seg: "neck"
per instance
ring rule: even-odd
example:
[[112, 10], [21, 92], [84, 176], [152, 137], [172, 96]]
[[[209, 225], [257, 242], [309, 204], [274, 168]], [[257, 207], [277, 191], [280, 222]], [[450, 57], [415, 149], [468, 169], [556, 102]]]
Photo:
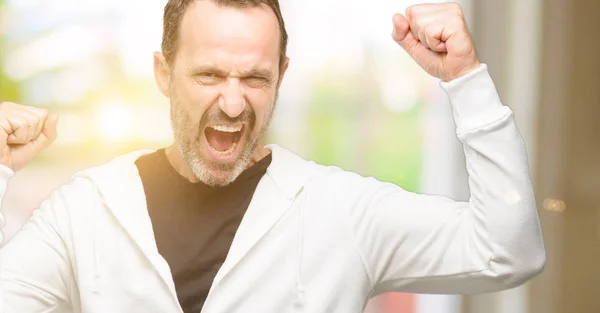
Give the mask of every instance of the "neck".
[[[185, 161], [181, 153], [174, 143], [168, 147], [165, 150], [167, 158], [172, 167], [183, 177], [193, 183], [196, 183], [200, 181], [193, 172]], [[246, 169], [257, 163], [265, 157], [271, 153], [271, 151], [259, 144], [256, 148], [246, 168]]]

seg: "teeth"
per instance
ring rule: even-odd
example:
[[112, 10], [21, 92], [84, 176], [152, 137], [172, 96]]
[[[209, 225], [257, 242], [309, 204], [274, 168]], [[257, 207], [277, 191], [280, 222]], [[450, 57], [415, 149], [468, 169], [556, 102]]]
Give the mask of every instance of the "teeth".
[[211, 147], [213, 146], [208, 145], [213, 152], [219, 155], [225, 156], [231, 154], [235, 149], [237, 145], [237, 142], [234, 142], [230, 148], [228, 150], [224, 151], [218, 151], [213, 148]]
[[228, 133], [238, 132], [242, 129], [242, 125], [231, 126], [223, 125], [214, 125], [209, 127], [213, 128], [215, 130], [222, 132], [230, 132]]

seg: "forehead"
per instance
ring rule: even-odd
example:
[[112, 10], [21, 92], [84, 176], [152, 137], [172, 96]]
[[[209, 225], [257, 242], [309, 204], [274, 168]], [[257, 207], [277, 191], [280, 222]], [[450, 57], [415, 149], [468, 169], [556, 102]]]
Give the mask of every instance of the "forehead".
[[220, 66], [254, 66], [258, 64], [266, 66], [279, 63], [279, 45], [280, 37], [278, 21], [273, 11], [266, 5], [244, 8], [220, 6], [209, 0], [201, 0], [194, 2], [186, 12], [181, 23], [180, 31], [179, 52], [185, 63], [211, 63]]

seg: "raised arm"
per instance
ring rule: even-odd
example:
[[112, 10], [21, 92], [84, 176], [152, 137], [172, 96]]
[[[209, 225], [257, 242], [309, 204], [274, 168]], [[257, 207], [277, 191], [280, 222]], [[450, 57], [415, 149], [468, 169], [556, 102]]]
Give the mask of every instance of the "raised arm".
[[[62, 195], [65, 190], [59, 190], [54, 193], [51, 199], [45, 201], [14, 239], [4, 245], [0, 252], [0, 313], [25, 312], [66, 312], [68, 307], [68, 294], [73, 280], [67, 250], [61, 237], [61, 225], [55, 215], [55, 206], [65, 206]], [[21, 169], [56, 138], [56, 127], [57, 117], [48, 114], [46, 110], [9, 103], [1, 103], [0, 108], [0, 201], [4, 199], [8, 181], [17, 170]]]
[[389, 291], [454, 294], [492, 292], [517, 286], [541, 271], [545, 264], [545, 254], [535, 200], [529, 176], [525, 147], [514, 122], [511, 110], [500, 103], [484, 64], [481, 68], [459, 80], [444, 85], [450, 96], [456, 115], [459, 139], [463, 142], [471, 194], [469, 202], [459, 202], [445, 197], [410, 193], [393, 184], [383, 183], [371, 178], [348, 178], [343, 180], [355, 182], [344, 192], [361, 196], [346, 216], [373, 286], [374, 294]]
[[530, 178], [525, 146], [516, 126], [510, 109], [502, 104], [485, 65], [479, 63], [459, 6], [455, 4], [433, 4], [412, 7], [407, 12], [407, 18], [396, 14], [394, 39], [429, 73], [444, 80], [441, 85], [449, 96], [457, 126], [457, 136], [463, 144], [471, 194], [468, 202], [459, 202], [443, 197], [410, 193], [392, 184], [382, 183], [373, 179], [345, 179], [356, 182], [348, 193], [361, 196], [346, 216], [373, 287], [373, 293], [392, 291], [423, 293], [479, 293], [496, 291], [517, 286], [541, 271], [545, 264], [545, 254], [535, 200]]

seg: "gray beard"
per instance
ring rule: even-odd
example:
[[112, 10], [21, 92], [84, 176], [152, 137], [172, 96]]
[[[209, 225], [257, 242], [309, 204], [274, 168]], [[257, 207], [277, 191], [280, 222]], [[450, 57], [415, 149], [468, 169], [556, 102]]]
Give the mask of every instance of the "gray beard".
[[[198, 179], [205, 184], [212, 187], [228, 185], [235, 181], [240, 174], [247, 168], [256, 149], [260, 140], [267, 131], [275, 106], [277, 94], [273, 105], [273, 109], [267, 118], [266, 122], [257, 133], [253, 137], [255, 123], [249, 123], [249, 129], [245, 132], [246, 139], [240, 155], [237, 160], [230, 164], [216, 164], [209, 161], [202, 155], [200, 146], [201, 136], [204, 136], [204, 125], [193, 125], [187, 113], [181, 109], [177, 101], [176, 93], [171, 93], [172, 97], [171, 102], [171, 122], [174, 133], [175, 144], [187, 165]], [[209, 114], [209, 110], [205, 114]]]
[[[226, 186], [230, 184], [245, 170], [249, 163], [252, 155], [256, 146], [252, 147], [247, 143], [242, 154], [236, 162], [232, 166], [227, 169], [223, 169], [223, 167], [206, 161], [201, 155], [194, 153], [198, 151], [188, 145], [184, 146], [180, 141], [176, 144], [178, 149], [188, 166], [199, 180], [205, 184], [212, 187], [222, 186]], [[213, 175], [216, 171], [228, 173], [224, 176]], [[215, 167], [220, 167], [220, 169], [215, 169]]]

